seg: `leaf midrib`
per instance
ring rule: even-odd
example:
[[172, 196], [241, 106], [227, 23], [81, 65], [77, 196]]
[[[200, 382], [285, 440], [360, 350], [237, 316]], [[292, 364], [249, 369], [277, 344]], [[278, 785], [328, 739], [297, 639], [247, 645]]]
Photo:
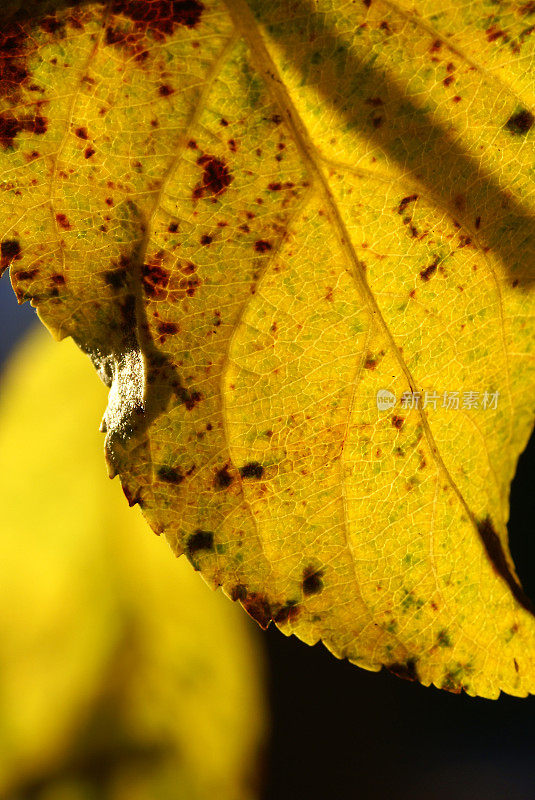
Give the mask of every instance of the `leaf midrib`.
[[[332, 223], [340, 248], [346, 255], [350, 266], [348, 270], [368, 310], [372, 324], [378, 324], [412, 392], [418, 391], [416, 382], [403, 358], [391, 332], [366, 281], [363, 268], [354, 249], [350, 236], [321, 166], [314, 144], [287, 91], [282, 78], [263, 40], [254, 16], [245, 0], [224, 0], [235, 25], [249, 46], [258, 71], [263, 77], [271, 93], [293, 134], [297, 146], [314, 182], [318, 185], [332, 216]], [[462, 493], [443, 460], [423, 410], [418, 407], [418, 412], [429, 447], [436, 464], [455, 493], [473, 527], [476, 537], [480, 538], [476, 520]]]

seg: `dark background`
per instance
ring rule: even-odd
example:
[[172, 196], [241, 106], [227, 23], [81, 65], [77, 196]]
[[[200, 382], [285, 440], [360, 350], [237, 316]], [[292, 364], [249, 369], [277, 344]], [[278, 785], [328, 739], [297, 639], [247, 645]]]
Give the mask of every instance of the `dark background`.
[[[269, 685], [273, 730], [266, 761], [263, 800], [305, 800], [349, 798], [369, 800], [535, 800], [535, 695], [523, 700], [502, 695], [498, 701], [470, 698], [404, 681], [385, 672], [369, 673], [332, 657], [321, 644], [311, 648], [271, 628], [264, 635], [269, 667]], [[529, 596], [535, 600], [535, 436], [521, 458], [511, 494], [511, 517], [509, 525], [512, 552], [521, 579]], [[29, 304], [18, 307], [7, 277], [0, 281], [0, 367], [19, 337], [37, 320]]]

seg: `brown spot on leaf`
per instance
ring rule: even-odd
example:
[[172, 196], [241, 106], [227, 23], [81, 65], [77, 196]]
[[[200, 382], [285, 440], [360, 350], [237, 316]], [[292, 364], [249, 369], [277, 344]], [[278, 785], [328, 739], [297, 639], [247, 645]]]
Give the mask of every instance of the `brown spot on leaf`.
[[150, 262], [142, 267], [142, 281], [145, 292], [152, 298], [160, 299], [166, 296], [166, 289], [168, 285], [170, 277], [170, 272], [161, 266], [163, 258], [163, 251], [159, 251]]
[[157, 326], [158, 332], [162, 335], [171, 335], [175, 334], [179, 332], [179, 327], [176, 323], [170, 322], [159, 322]]
[[25, 130], [31, 131], [39, 135], [44, 134], [47, 130], [48, 124], [48, 120], [42, 116], [39, 115], [34, 118], [33, 123], [31, 121], [25, 128]]
[[129, 35], [122, 31], [111, 26], [107, 26], [105, 33], [105, 40], [106, 44], [111, 46], [120, 44], [121, 45], [126, 44]]
[[11, 239], [13, 240], [3, 240], [0, 246], [0, 277], [7, 267], [14, 261], [22, 259], [20, 244], [18, 240]]
[[233, 476], [229, 472], [228, 467], [228, 463], [221, 468], [216, 471], [214, 479], [214, 486], [218, 489], [224, 489], [231, 485], [234, 480]]
[[203, 395], [199, 392], [195, 390], [192, 392], [181, 386], [177, 386], [175, 389], [177, 395], [180, 400], [185, 406], [187, 410], [192, 410], [198, 402], [199, 403], [203, 399]]
[[58, 225], [62, 228], [66, 230], [70, 230], [71, 226], [65, 214], [61, 213], [57, 213], [56, 218]]
[[39, 115], [32, 117], [15, 118], [9, 111], [0, 115], [0, 143], [5, 148], [13, 146], [15, 137], [22, 131], [25, 131], [37, 134], [42, 134], [46, 132], [47, 128], [47, 119]]
[[253, 592], [247, 594], [246, 598], [242, 601], [244, 607], [247, 612], [260, 626], [264, 630], [268, 628], [272, 618], [272, 613], [270, 604], [267, 598], [263, 595], [258, 593]]
[[322, 577], [325, 571], [315, 568], [314, 566], [310, 565], [303, 570], [302, 587], [304, 595], [307, 596], [320, 593], [323, 589], [323, 584]]
[[299, 615], [300, 608], [296, 600], [290, 600], [281, 607], [281, 608], [273, 612], [272, 618], [275, 623], [285, 623], [294, 619]]
[[523, 109], [510, 117], [505, 124], [505, 128], [514, 135], [526, 135], [533, 125], [535, 120], [534, 116], [530, 111]]
[[158, 478], [163, 481], [168, 483], [177, 484], [181, 483], [184, 479], [182, 472], [176, 468], [164, 465], [157, 469], [157, 474]]
[[243, 584], [237, 584], [232, 588], [231, 593], [231, 599], [234, 601], [239, 600], [244, 601], [247, 596], [247, 587]]
[[194, 296], [198, 287], [200, 286], [202, 282], [197, 276], [188, 279], [184, 278], [179, 281], [179, 289], [174, 291], [174, 296], [178, 297], [182, 297], [186, 295], [190, 297]]
[[490, 27], [484, 32], [486, 33], [488, 42], [493, 42], [502, 37], [505, 42], [509, 41], [509, 38], [506, 33], [494, 25]]
[[59, 285], [64, 285], [66, 281], [64, 275], [58, 273], [51, 275], [51, 280], [54, 284]]
[[201, 238], [200, 243], [205, 246], [211, 244], [213, 240], [213, 237], [207, 234], [204, 234]]
[[29, 280], [33, 280], [39, 272], [39, 269], [35, 268], [28, 271], [21, 271], [17, 272], [14, 276], [17, 280], [21, 280], [25, 281]]
[[214, 532], [198, 529], [187, 539], [186, 549], [187, 555], [190, 559], [197, 553], [201, 551], [213, 551], [214, 547]]
[[393, 427], [397, 428], [398, 430], [402, 428], [404, 423], [404, 418], [395, 415], [393, 416], [392, 416], [391, 420]]
[[460, 678], [460, 673], [459, 668], [455, 670], [447, 670], [442, 681], [441, 688], [445, 690], [455, 694], [459, 694], [463, 687]]
[[439, 261], [437, 257], [434, 262], [430, 265], [420, 272], [420, 276], [423, 281], [428, 281], [436, 271]]
[[21, 123], [10, 114], [0, 115], [0, 144], [5, 148], [13, 146], [14, 139], [22, 129]]
[[252, 478], [257, 479], [261, 478], [264, 472], [264, 467], [260, 463], [256, 462], [249, 462], [240, 468], [240, 474], [242, 478]]
[[140, 2], [140, 0], [113, 0], [111, 7], [111, 13], [129, 17], [135, 24], [136, 29], [141, 30], [148, 29], [159, 35], [167, 35], [173, 33], [176, 26], [182, 25], [192, 29], [199, 23], [204, 7], [203, 3], [198, 0], [150, 0], [150, 2]]
[[25, 62], [25, 47], [27, 35], [23, 27], [19, 23], [15, 22], [10, 24], [3, 23], [0, 28], [0, 96], [8, 96], [16, 91], [28, 75]]
[[171, 223], [168, 227], [168, 232], [175, 233], [178, 231], [178, 224], [176, 223]]
[[53, 34], [63, 29], [65, 25], [64, 21], [58, 20], [56, 16], [48, 15], [41, 20], [39, 24], [41, 29], [51, 34]]
[[75, 135], [79, 138], [85, 140], [89, 139], [88, 138], [88, 133], [86, 128], [82, 127], [78, 127], [75, 131]]
[[397, 662], [389, 665], [385, 665], [390, 672], [398, 677], [412, 681], [418, 681], [418, 676], [415, 659], [410, 658], [405, 662]]
[[91, 158], [95, 153], [96, 152], [94, 148], [88, 146], [84, 152], [84, 157], [87, 159]]
[[159, 95], [163, 97], [167, 97], [173, 94], [175, 91], [172, 87], [167, 84], [163, 84], [159, 86], [158, 91]]
[[206, 196], [215, 197], [226, 191], [232, 180], [232, 176], [229, 171], [228, 167], [223, 159], [219, 159], [212, 155], [205, 154], [197, 159], [197, 164], [203, 167], [202, 183], [197, 185], [192, 193], [195, 200]]
[[408, 204], [412, 203], [418, 199], [418, 194], [414, 194], [409, 196], [404, 197], [400, 202], [398, 208], [398, 214], [402, 214], [405, 210]]
[[266, 240], [257, 240], [254, 245], [256, 252], [264, 253], [272, 249], [272, 246], [270, 242]]

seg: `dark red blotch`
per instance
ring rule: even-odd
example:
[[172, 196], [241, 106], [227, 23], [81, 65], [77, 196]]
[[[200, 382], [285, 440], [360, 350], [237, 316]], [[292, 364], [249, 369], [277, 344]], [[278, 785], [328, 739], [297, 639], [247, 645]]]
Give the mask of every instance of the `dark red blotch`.
[[232, 181], [232, 176], [225, 161], [212, 155], [204, 154], [197, 159], [197, 164], [203, 167], [202, 183], [197, 185], [193, 193], [194, 199], [198, 199], [204, 196], [217, 196], [226, 190]]
[[21, 250], [19, 240], [4, 240], [0, 246], [0, 277], [5, 270], [13, 261], [21, 259]]
[[179, 327], [176, 323], [170, 322], [159, 322], [157, 326], [159, 333], [163, 335], [171, 335], [175, 334], [179, 331]]
[[212, 551], [214, 548], [214, 532], [198, 529], [187, 539], [186, 549], [187, 555], [190, 559], [197, 553], [201, 551]]
[[156, 298], [161, 298], [165, 296], [165, 290], [169, 282], [170, 274], [168, 270], [164, 269], [161, 265], [163, 257], [163, 252], [159, 252], [148, 264], [143, 265], [142, 272], [142, 279], [145, 292], [150, 296]]
[[510, 133], [517, 135], [525, 135], [532, 127], [535, 121], [535, 116], [529, 111], [524, 109], [512, 115], [506, 122], [505, 127]]
[[244, 478], [253, 478], [257, 479], [261, 478], [264, 472], [264, 467], [260, 463], [256, 462], [249, 462], [240, 468], [240, 475]]
[[415, 681], [419, 680], [416, 665], [415, 659], [409, 659], [405, 662], [397, 662], [389, 665], [385, 665], [390, 672], [396, 676], [406, 680]]
[[313, 566], [308, 566], [303, 571], [303, 575], [302, 586], [304, 595], [307, 596], [321, 592], [323, 588], [323, 583], [322, 578], [323, 574], [323, 570], [318, 569]]
[[18, 23], [1, 26], [0, 33], [0, 95], [6, 96], [11, 94], [17, 89], [19, 85], [28, 75], [25, 63], [25, 46], [27, 35], [23, 27]]
[[5, 148], [13, 146], [15, 137], [22, 131], [31, 132], [37, 134], [42, 134], [46, 132], [47, 128], [47, 119], [39, 115], [32, 117], [24, 117], [20, 119], [15, 118], [11, 113], [7, 112], [0, 116], [0, 144]]
[[230, 474], [228, 469], [228, 465], [224, 465], [223, 467], [217, 470], [215, 476], [214, 480], [214, 484], [217, 489], [222, 489], [226, 488], [231, 485], [234, 479], [232, 475]]
[[262, 594], [251, 592], [242, 600], [243, 606], [247, 612], [260, 626], [264, 630], [268, 628], [272, 618], [272, 612], [269, 600]]
[[184, 477], [179, 469], [173, 467], [167, 466], [161, 466], [157, 472], [158, 477], [163, 481], [169, 483], [177, 484], [181, 483], [184, 479]]
[[436, 271], [439, 261], [438, 257], [433, 263], [419, 273], [422, 280], [428, 281]]
[[171, 34], [177, 25], [182, 25], [192, 29], [199, 23], [204, 7], [203, 3], [198, 0], [115, 0], [111, 6], [111, 12], [125, 16], [131, 19], [138, 28], [146, 28], [163, 35]]
[[57, 213], [56, 215], [56, 219], [59, 226], [65, 230], [70, 230], [71, 226], [66, 215], [62, 213]]

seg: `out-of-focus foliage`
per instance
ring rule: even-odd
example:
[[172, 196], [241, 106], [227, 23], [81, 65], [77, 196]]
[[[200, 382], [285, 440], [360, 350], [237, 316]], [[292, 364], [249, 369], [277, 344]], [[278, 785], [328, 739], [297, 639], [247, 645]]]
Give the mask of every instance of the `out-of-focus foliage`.
[[165, 541], [151, 534], [138, 509], [128, 510], [118, 483], [109, 481], [102, 467], [102, 439], [93, 422], [106, 403], [106, 389], [94, 379], [92, 367], [69, 340], [58, 347], [44, 330], [30, 336], [2, 378], [0, 408], [1, 533], [0, 538], [0, 794], [1, 798], [47, 800], [254, 800], [260, 746], [266, 726], [261, 663], [255, 626], [241, 611], [199, 579], [186, 559], [177, 562]]

